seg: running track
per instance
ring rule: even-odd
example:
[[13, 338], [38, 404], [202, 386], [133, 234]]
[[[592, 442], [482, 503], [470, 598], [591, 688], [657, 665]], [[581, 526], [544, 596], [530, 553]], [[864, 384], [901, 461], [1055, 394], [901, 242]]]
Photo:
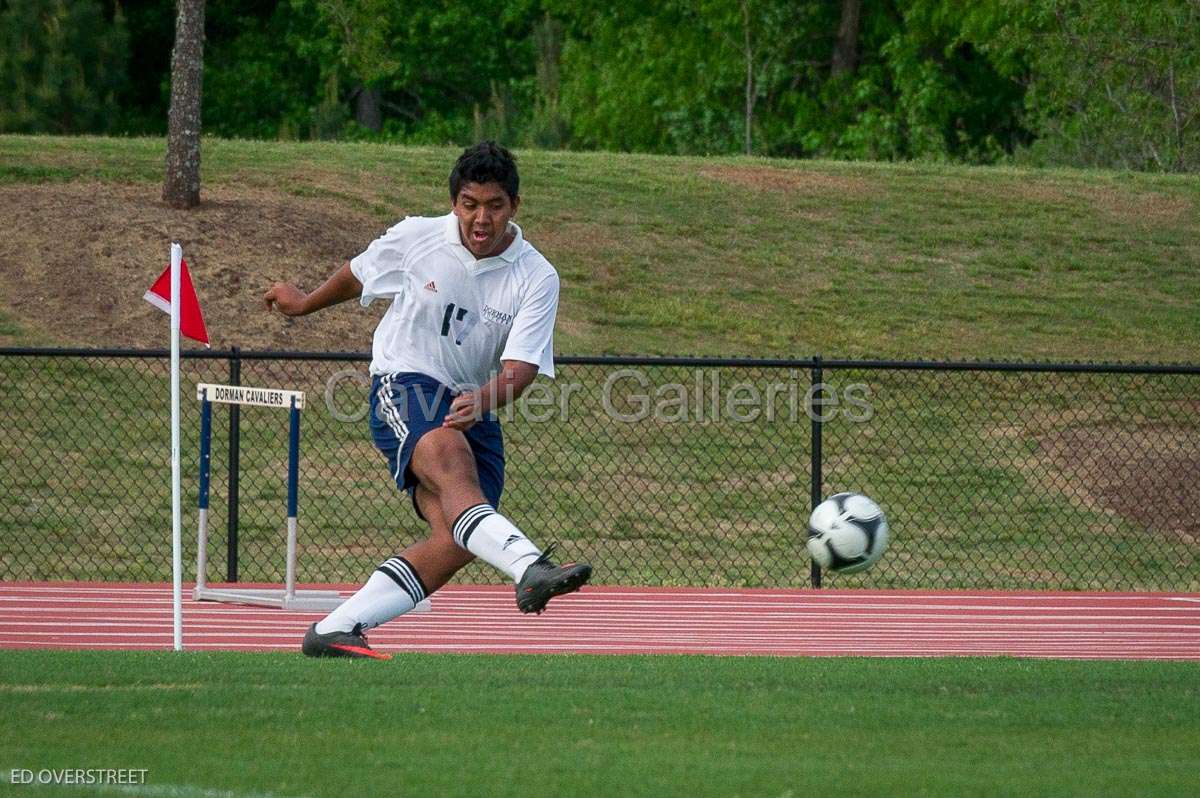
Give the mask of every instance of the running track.
[[[371, 645], [381, 651], [532, 653], [680, 653], [725, 655], [884, 656], [1003, 655], [1046, 658], [1200, 660], [1200, 594], [749, 590], [589, 587], [579, 594], [557, 598], [542, 616], [523, 616], [516, 611], [511, 587], [449, 586], [433, 596], [433, 612], [410, 614], [370, 633]], [[0, 583], [0, 648], [170, 649], [172, 640], [171, 592], [168, 584]], [[194, 601], [184, 600], [184, 647], [193, 650], [296, 650], [306, 627], [321, 615]], [[348, 594], [353, 586], [335, 586]]]

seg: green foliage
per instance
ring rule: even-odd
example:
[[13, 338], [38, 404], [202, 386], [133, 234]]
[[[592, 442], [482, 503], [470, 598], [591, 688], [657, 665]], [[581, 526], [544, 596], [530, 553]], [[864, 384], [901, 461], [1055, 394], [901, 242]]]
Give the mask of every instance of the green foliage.
[[283, 2], [264, 15], [248, 4], [210, 2], [203, 96], [205, 132], [217, 135], [257, 138], [330, 138], [339, 134], [348, 117], [334, 92], [334, 110], [321, 102], [329, 95], [322, 81], [321, 54], [307, 45], [321, 32], [317, 18]]
[[796, 150], [788, 124], [781, 124], [776, 109], [794, 106], [795, 84], [808, 84], [813, 76], [808, 65], [819, 57], [811, 33], [816, 23], [829, 22], [822, 3], [786, 3], [773, 0], [676, 0], [655, 6], [613, 6], [603, 9], [582, 8], [574, 11], [575, 37], [569, 40], [563, 50], [564, 100], [576, 146], [685, 154], [740, 152], [745, 148], [747, 88], [757, 113], [752, 114], [751, 151], [767, 154], [790, 154]]
[[[897, 21], [879, 15], [869, 18], [862, 39], [871, 55], [847, 87], [831, 80], [823, 92], [835, 123], [829, 131], [828, 153], [852, 157], [896, 159], [917, 158], [986, 163], [1002, 158], [1026, 138], [1022, 125], [1022, 87], [1017, 80], [1002, 74], [983, 52], [1001, 9], [991, 2], [964, 4], [947, 0], [917, 0], [905, 4]], [[846, 91], [854, 114], [844, 119], [845, 105], [834, 99], [838, 91]]]
[[[652, 5], [575, 0], [508, 0], [483, 8], [454, 0], [404, 4], [389, 0], [232, 0], [208, 5], [203, 121], [208, 132], [230, 137], [375, 140], [442, 145], [490, 137], [523, 146], [693, 154], [733, 154], [992, 163], [1015, 158], [1033, 163], [1182, 171], [1200, 169], [1200, 4], [1195, 0], [1095, 0], [861, 0], [853, 63], [832, 68], [843, 4], [826, 0], [668, 0]], [[174, 2], [170, 0], [11, 0], [0, 5], [0, 131], [162, 133], [165, 129]]]
[[[129, 37], [128, 81], [118, 98], [121, 113], [114, 132], [123, 134], [165, 136], [167, 131], [167, 121], [170, 91], [170, 63], [175, 27], [175, 2], [171, 0], [120, 0]], [[206, 17], [210, 22], [219, 12], [211, 2], [206, 9]], [[205, 45], [206, 53], [210, 52], [214, 43], [210, 35]]]
[[526, 132], [527, 140], [535, 146], [546, 149], [556, 149], [564, 147], [570, 139], [569, 121], [561, 106], [561, 71], [562, 51], [565, 41], [565, 25], [548, 14], [533, 28], [533, 37], [536, 53], [532, 119]]
[[351, 138], [401, 139], [415, 143], [460, 143], [489, 127], [499, 137], [508, 138], [514, 89], [534, 72], [532, 30], [537, 8], [526, 0], [510, 0], [482, 11], [477, 6], [448, 0], [425, 3], [401, 4], [385, 0], [290, 0], [291, 13], [308, 15], [317, 21], [310, 36], [296, 43], [298, 52], [319, 62], [323, 80], [335, 80], [340, 101], [346, 104], [363, 89], [379, 90], [386, 115], [382, 132], [375, 135], [349, 124], [344, 131]]
[[784, 155], [820, 154], [860, 158], [928, 158], [988, 162], [997, 160], [1023, 140], [1020, 82], [1004, 75], [982, 53], [974, 34], [991, 32], [998, 10], [992, 3], [967, 6], [945, 0], [914, 0], [894, 9], [891, 4], [866, 2], [859, 36], [860, 64], [849, 75], [830, 75], [829, 61], [839, 20], [837, 4], [783, 2], [779, 0], [680, 0], [647, 9], [580, 9], [575, 12], [576, 35], [564, 49], [565, 99], [576, 145], [676, 153], [747, 152]]
[[1040, 0], [1032, 5], [1008, 0], [1013, 20], [1002, 32], [1001, 42], [1011, 50], [1026, 50], [1031, 67], [1028, 101], [1031, 125], [1038, 138], [1027, 154], [1034, 162], [1190, 173], [1200, 169], [1200, 4], [1194, 0], [1158, 0], [1149, 4], [1135, 0]]
[[100, 3], [93, 0], [10, 0], [0, 5], [0, 132], [66, 133], [105, 132], [112, 130], [117, 114], [117, 96], [125, 86], [128, 40], [120, 5], [111, 18], [106, 16]]
[[720, 96], [737, 87], [727, 59], [714, 59], [706, 49], [712, 33], [685, 3], [669, 2], [657, 7], [633, 5], [597, 10], [590, 20], [581, 20], [588, 38], [569, 41], [564, 48], [563, 104], [572, 123], [573, 144], [583, 148], [613, 148], [626, 151], [691, 152], [713, 148], [719, 151], [734, 148], [736, 140], [736, 106], [733, 114]]

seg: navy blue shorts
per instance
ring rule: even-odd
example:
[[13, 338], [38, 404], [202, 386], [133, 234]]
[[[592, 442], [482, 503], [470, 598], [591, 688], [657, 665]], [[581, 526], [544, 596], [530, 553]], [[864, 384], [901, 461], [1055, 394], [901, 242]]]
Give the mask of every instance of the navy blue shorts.
[[[372, 381], [369, 421], [375, 445], [386, 456], [391, 477], [399, 488], [408, 492], [416, 508], [415, 492], [418, 481], [410, 467], [412, 455], [418, 440], [429, 431], [441, 428], [444, 417], [450, 412], [450, 405], [455, 395], [448, 387], [430, 377], [418, 373], [403, 372], [387, 375], [374, 375]], [[504, 452], [500, 424], [493, 414], [488, 413], [464, 433], [474, 455], [482, 493], [492, 506], [498, 509], [504, 481]]]

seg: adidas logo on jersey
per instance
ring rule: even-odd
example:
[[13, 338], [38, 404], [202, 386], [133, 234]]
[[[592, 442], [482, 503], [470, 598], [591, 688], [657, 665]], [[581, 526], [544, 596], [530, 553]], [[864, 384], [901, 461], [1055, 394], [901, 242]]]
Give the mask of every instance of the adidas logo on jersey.
[[432, 292], [437, 293], [437, 289], [434, 281], [430, 280], [424, 287], [424, 289]]

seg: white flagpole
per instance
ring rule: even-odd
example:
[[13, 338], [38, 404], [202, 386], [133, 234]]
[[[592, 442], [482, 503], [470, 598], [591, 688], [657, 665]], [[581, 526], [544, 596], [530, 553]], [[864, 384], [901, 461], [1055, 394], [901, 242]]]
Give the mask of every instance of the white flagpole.
[[171, 456], [172, 478], [172, 542], [173, 598], [173, 631], [174, 651], [182, 650], [182, 542], [181, 519], [180, 424], [180, 295], [182, 249], [174, 241], [171, 245], [171, 272], [170, 283], [171, 309], [170, 318], [171, 340]]

